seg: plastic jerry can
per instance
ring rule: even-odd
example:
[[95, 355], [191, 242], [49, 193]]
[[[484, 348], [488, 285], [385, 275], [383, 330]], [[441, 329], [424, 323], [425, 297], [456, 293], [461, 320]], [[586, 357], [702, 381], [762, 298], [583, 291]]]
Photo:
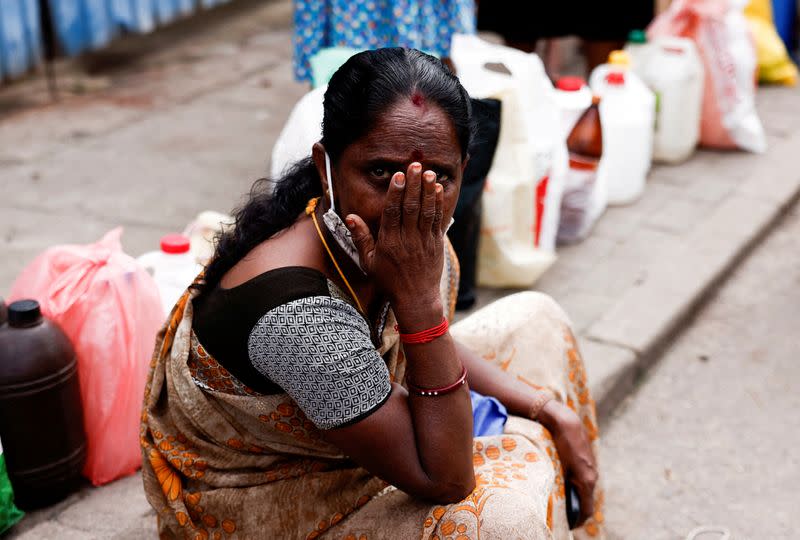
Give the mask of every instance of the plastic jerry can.
[[179, 234], [169, 234], [161, 238], [160, 250], [147, 253], [136, 259], [153, 277], [160, 294], [165, 315], [170, 313], [174, 306], [202, 269], [191, 252], [190, 239], [186, 236]]
[[704, 66], [695, 45], [690, 39], [678, 37], [661, 37], [651, 42], [647, 53], [640, 62], [634, 62], [632, 69], [656, 95], [656, 118], [654, 138], [653, 160], [666, 163], [681, 163], [691, 156], [699, 140], [704, 83]]
[[0, 327], [0, 430], [9, 478], [14, 489], [17, 505], [24, 509], [32, 509], [55, 503], [79, 487], [81, 471], [86, 457], [86, 445], [80, 389], [75, 352], [69, 339], [57, 325], [43, 317], [38, 302], [31, 300], [21, 300], [8, 305], [8, 322]]
[[590, 82], [593, 91], [602, 98], [600, 112], [603, 130], [603, 155], [598, 172], [599, 179], [607, 185], [609, 205], [631, 204], [642, 195], [652, 159], [655, 117], [655, 95], [634, 73], [627, 69], [629, 58], [623, 51], [615, 51], [610, 58], [611, 63], [599, 66], [593, 71]]
[[651, 44], [648, 42], [646, 32], [640, 29], [635, 29], [630, 32], [628, 36], [628, 40], [624, 48], [630, 59], [631, 65], [634, 69], [647, 63], [647, 56], [652, 48]]
[[588, 109], [592, 102], [592, 93], [584, 79], [580, 77], [566, 76], [559, 79], [556, 84], [555, 97], [555, 101], [560, 113], [562, 133], [564, 138], [568, 136], [578, 120], [584, 112]]

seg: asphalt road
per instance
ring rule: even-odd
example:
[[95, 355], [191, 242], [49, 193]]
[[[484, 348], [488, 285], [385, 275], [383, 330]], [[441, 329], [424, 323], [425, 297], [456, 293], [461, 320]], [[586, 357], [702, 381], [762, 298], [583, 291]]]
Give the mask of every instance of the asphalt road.
[[[800, 333], [800, 206], [796, 206], [723, 286], [642, 383], [613, 416], [604, 435], [601, 460], [607, 491], [606, 519], [610, 538], [639, 539], [683, 539], [696, 526], [715, 525], [729, 528], [733, 539], [799, 539], [797, 512], [800, 501]], [[718, 539], [720, 535], [702, 535], [701, 540]]]

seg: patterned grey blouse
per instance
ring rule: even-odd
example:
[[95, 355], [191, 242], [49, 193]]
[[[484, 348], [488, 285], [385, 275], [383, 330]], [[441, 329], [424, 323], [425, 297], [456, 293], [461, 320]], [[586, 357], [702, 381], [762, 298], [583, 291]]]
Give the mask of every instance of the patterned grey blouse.
[[[286, 392], [319, 429], [331, 429], [351, 424], [371, 414], [387, 400], [391, 391], [389, 373], [372, 340], [369, 326], [342, 291], [317, 271], [296, 267], [273, 270], [232, 289], [217, 288], [195, 301], [194, 328], [200, 342], [223, 366], [242, 382], [261, 393]], [[377, 336], [383, 332], [379, 326]], [[384, 320], [388, 305], [384, 309]]]
[[353, 306], [336, 296], [334, 285], [330, 282], [332, 295], [328, 296], [311, 296], [290, 302], [272, 309], [261, 318], [250, 333], [248, 347], [251, 362], [257, 370], [287, 392], [315, 425], [323, 430], [339, 427], [362, 419], [384, 402], [391, 391], [387, 367], [371, 342], [370, 331], [366, 322]]

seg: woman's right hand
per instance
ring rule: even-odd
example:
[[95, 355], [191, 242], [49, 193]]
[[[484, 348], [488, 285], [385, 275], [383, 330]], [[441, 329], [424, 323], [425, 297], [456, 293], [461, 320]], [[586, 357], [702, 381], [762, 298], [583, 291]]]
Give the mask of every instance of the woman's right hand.
[[439, 284], [443, 267], [443, 186], [436, 181], [436, 174], [431, 171], [423, 171], [420, 163], [415, 162], [410, 165], [406, 173], [398, 172], [393, 175], [387, 193], [377, 238], [373, 238], [369, 228], [360, 216], [350, 213], [345, 220], [358, 249], [362, 269], [386, 292], [399, 318], [409, 310], [440, 308]]

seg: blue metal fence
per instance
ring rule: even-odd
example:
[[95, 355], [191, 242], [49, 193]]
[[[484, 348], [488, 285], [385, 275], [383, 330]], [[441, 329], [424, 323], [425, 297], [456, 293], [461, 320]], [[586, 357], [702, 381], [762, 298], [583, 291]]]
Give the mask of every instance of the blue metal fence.
[[43, 45], [40, 18], [40, 1], [47, 1], [50, 9], [54, 34], [61, 51], [69, 57], [88, 50], [95, 50], [106, 46], [117, 36], [126, 33], [149, 33], [157, 27], [189, 15], [196, 11], [212, 7], [231, 0], [0, 0], [0, 80], [19, 76], [41, 62]]

